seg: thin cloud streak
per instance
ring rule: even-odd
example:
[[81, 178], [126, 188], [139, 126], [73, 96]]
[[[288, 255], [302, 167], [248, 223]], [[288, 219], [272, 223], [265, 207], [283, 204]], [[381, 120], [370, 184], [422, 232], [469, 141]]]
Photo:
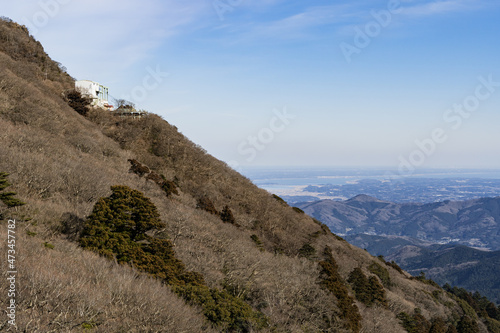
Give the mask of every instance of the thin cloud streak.
[[4, 4], [2, 12], [16, 21], [33, 27], [32, 31], [37, 39], [41, 40], [50, 52], [54, 54], [65, 54], [65, 63], [71, 68], [71, 63], [87, 63], [113, 62], [121, 64], [114, 67], [125, 69], [150, 55], [152, 50], [167, 42], [169, 39], [184, 33], [183, 28], [194, 23], [211, 8], [203, 0], [192, 1], [188, 4], [180, 1], [170, 0], [166, 1], [154, 0], [139, 2], [132, 0], [112, 0], [104, 2], [95, 0], [84, 1], [64, 1], [50, 18], [44, 26], [37, 27], [33, 20], [34, 15], [45, 12], [38, 1], [25, 1], [22, 7], [17, 4]]
[[[312, 30], [318, 28], [330, 26], [334, 27], [337, 34], [343, 36], [355, 26], [373, 19], [370, 12], [365, 5], [350, 2], [346, 3], [324, 6], [315, 6], [307, 7], [292, 15], [267, 21], [264, 19], [243, 25], [228, 24], [216, 27], [222, 31], [230, 31], [239, 34], [241, 38], [237, 41], [233, 40], [234, 43], [238, 44], [253, 40], [270, 39], [293, 40], [314, 38], [315, 34]], [[429, 1], [404, 0], [397, 15], [412, 18], [443, 15], [450, 13], [458, 13], [485, 9], [494, 4], [488, 1], [459, 0]], [[381, 3], [379, 7], [373, 7], [372, 10], [386, 10], [387, 3]], [[272, 6], [272, 1], [267, 5]]]
[[443, 1], [434, 1], [426, 3], [410, 6], [402, 7], [400, 14], [408, 16], [416, 16], [420, 17], [425, 16], [431, 16], [455, 12], [464, 12], [477, 9], [480, 9], [484, 7], [484, 4], [478, 3], [478, 1], [465, 0], [447, 0]]
[[285, 31], [298, 30], [330, 24], [346, 20], [349, 15], [348, 10], [350, 5], [335, 5], [331, 6], [312, 7], [303, 12], [283, 19], [270, 24], [266, 27], [263, 28], [263, 30]]

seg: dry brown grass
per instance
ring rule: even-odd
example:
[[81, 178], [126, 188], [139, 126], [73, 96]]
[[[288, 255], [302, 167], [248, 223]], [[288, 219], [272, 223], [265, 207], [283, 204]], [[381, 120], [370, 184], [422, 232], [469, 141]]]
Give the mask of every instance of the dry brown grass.
[[[82, 332], [85, 324], [96, 326], [91, 332], [193, 332], [212, 331], [205, 328], [206, 324], [196, 309], [187, 305], [160, 282], [138, 274], [131, 268], [121, 266], [83, 250], [73, 244], [63, 240], [53, 240], [54, 250], [44, 247], [42, 238], [25, 236], [24, 226], [17, 226], [17, 283], [18, 293], [16, 297], [17, 307], [16, 321], [18, 330], [28, 332]], [[5, 262], [2, 260], [2, 275], [0, 287], [3, 291], [8, 289]], [[0, 228], [0, 239], [6, 240], [6, 223], [1, 223]], [[0, 320], [0, 331], [6, 331], [9, 326], [5, 317]], [[2, 308], [6, 308], [6, 297], [1, 297], [0, 304]], [[6, 253], [6, 242], [1, 241], [1, 252]]]

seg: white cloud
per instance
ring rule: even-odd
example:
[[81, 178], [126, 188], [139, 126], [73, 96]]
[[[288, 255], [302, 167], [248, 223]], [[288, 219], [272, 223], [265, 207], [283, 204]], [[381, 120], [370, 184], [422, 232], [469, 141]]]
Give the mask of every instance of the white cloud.
[[202, 0], [193, 0], [188, 3], [177, 0], [147, 0], [143, 1], [129, 0], [89, 0], [85, 1], [69, 0], [26, 0], [22, 1], [14, 1], [2, 4], [2, 14], [10, 17], [17, 22], [27, 25], [33, 35], [42, 42], [51, 56], [64, 63], [74, 75], [78, 75], [86, 68], [92, 67], [96, 71], [103, 71], [105, 67], [111, 70], [122, 70], [150, 56], [153, 50], [173, 36], [180, 34], [182, 28], [194, 22], [207, 11], [208, 4]]
[[350, 6], [344, 5], [336, 5], [332, 6], [311, 7], [304, 11], [276, 22], [271, 26], [277, 29], [283, 29], [287, 30], [292, 29], [299, 29], [333, 23], [344, 19], [346, 14], [346, 9]]
[[[337, 34], [344, 36], [346, 31], [352, 31], [352, 27], [365, 23], [374, 18], [371, 15], [371, 10], [382, 10], [387, 9], [388, 1], [382, 1], [377, 4], [349, 2], [323, 6], [311, 6], [295, 14], [283, 18], [279, 18], [272, 21], [260, 21], [240, 28], [247, 29], [247, 36], [260, 37], [269, 37], [286, 39], [295, 38], [310, 38], [312, 34], [308, 34], [308, 29], [331, 25], [335, 25]], [[478, 1], [474, 0], [401, 0], [401, 8], [397, 16], [416, 17], [442, 15], [448, 13], [455, 13], [488, 8], [493, 5], [499, 5], [491, 0]], [[278, 0], [268, 0], [268, 6], [281, 1]]]
[[[477, 9], [483, 8], [486, 2], [467, 0], [443, 0], [439, 1], [434, 1], [423, 3], [421, 2], [417, 4], [408, 6], [403, 6], [401, 10], [401, 14], [411, 16], [427, 16], [443, 14], [453, 12], [462, 12]], [[413, 3], [416, 1], [407, 0], [406, 3]]]
[[236, 28], [234, 25], [227, 28], [233, 28], [247, 30], [244, 33], [246, 38], [274, 38], [285, 39], [308, 38], [312, 36], [307, 31], [314, 28], [346, 21], [348, 21], [353, 14], [350, 13], [352, 4], [339, 4], [341, 5], [317, 6], [313, 6], [305, 9], [295, 14], [286, 17], [268, 21], [260, 21]]

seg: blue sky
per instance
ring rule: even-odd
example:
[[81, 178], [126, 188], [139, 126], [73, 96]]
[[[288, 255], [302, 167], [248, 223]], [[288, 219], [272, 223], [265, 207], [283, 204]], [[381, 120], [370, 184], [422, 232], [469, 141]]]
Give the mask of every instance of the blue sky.
[[496, 1], [448, 0], [325, 1], [237, 0], [155, 0], [135, 1], [21, 0], [3, 3], [1, 14], [27, 25], [52, 58], [62, 63], [75, 78], [94, 80], [109, 87], [111, 96], [129, 99], [141, 108], [161, 115], [189, 138], [215, 156], [235, 166], [284, 165], [291, 166], [382, 166], [405, 170], [429, 167], [500, 168], [500, 42], [500, 3]]

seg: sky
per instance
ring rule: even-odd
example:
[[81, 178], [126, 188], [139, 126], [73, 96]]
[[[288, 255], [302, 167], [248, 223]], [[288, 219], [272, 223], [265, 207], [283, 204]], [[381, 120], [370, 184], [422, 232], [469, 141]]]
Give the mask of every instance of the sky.
[[137, 107], [160, 115], [190, 139], [235, 168], [253, 166], [275, 166], [388, 167], [407, 173], [423, 168], [500, 168], [500, 3], [495, 0], [372, 0], [368, 1], [224, 0], [106, 0], [21, 0], [8, 2], [3, 0], [0, 14], [26, 26], [53, 59], [62, 63], [74, 78], [94, 80], [108, 87], [112, 97], [132, 101]]

